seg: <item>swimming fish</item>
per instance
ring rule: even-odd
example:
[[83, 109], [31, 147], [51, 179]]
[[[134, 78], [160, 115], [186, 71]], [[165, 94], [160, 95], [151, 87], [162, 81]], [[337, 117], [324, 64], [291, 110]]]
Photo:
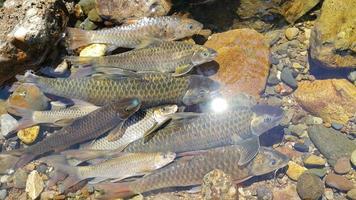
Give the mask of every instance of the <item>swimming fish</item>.
[[28, 109], [24, 109], [17, 107], [10, 106], [8, 109], [13, 110], [12, 113], [16, 113], [15, 115], [22, 117], [20, 121], [19, 119], [18, 125], [14, 131], [16, 131], [33, 126], [39, 124], [44, 124], [58, 126], [64, 126], [68, 125], [75, 119], [86, 115], [95, 110], [99, 108], [99, 107], [92, 104], [86, 103], [80, 103], [67, 108], [57, 110], [37, 111], [33, 111]]
[[79, 182], [86, 179], [95, 178], [89, 182], [92, 183], [96, 183], [111, 179], [112, 182], [116, 182], [124, 179], [130, 177], [137, 176], [141, 176], [147, 174], [164, 166], [172, 162], [175, 158], [175, 153], [166, 152], [168, 153], [127, 153], [117, 157], [96, 164], [85, 166], [72, 166], [65, 164], [61, 163], [53, 164], [55, 169], [66, 173], [69, 175], [64, 181], [62, 185], [64, 191]]
[[116, 47], [135, 48], [141, 48], [148, 45], [153, 41], [158, 40], [171, 41], [191, 36], [198, 33], [203, 29], [203, 25], [195, 20], [176, 16], [164, 16], [160, 17], [147, 17], [136, 20], [130, 20], [121, 26], [99, 30], [88, 31], [75, 28], [67, 28], [67, 34], [66, 36], [70, 49], [76, 49], [80, 47], [95, 43], [108, 44], [113, 51]]
[[96, 9], [99, 15], [104, 18], [108, 18], [117, 22], [123, 22], [128, 19], [133, 18], [151, 17], [158, 16], [163, 16], [167, 14], [171, 8], [171, 4], [170, 1], [164, 0], [134, 0], [136, 1], [128, 0], [96, 0]]
[[99, 106], [104, 105], [109, 102], [124, 98], [137, 97], [142, 101], [143, 107], [151, 107], [168, 104], [191, 105], [206, 101], [212, 94], [216, 93], [219, 87], [218, 83], [206, 77], [195, 75], [180, 77], [174, 77], [168, 74], [162, 73], [149, 73], [140, 75], [140, 77], [119, 77], [115, 79], [104, 77], [88, 77], [72, 79], [66, 78], [60, 78], [54, 79], [37, 76], [28, 71], [24, 76], [16, 76], [20, 82], [25, 82], [32, 83], [40, 87], [43, 92], [71, 99], [79, 99]]
[[256, 157], [244, 166], [237, 165], [240, 159], [242, 147], [238, 145], [232, 145], [208, 150], [199, 154], [186, 159], [184, 157], [175, 161], [169, 165], [156, 171], [153, 173], [144, 177], [131, 182], [119, 183], [105, 183], [94, 185], [95, 189], [103, 191], [104, 195], [99, 198], [102, 199], [109, 199], [129, 197], [129, 196], [163, 188], [193, 186], [201, 184], [204, 176], [211, 171], [215, 169], [221, 170], [228, 174], [237, 182], [241, 182], [255, 176], [266, 174], [275, 170], [286, 166], [289, 160], [287, 156], [269, 148], [261, 147]]
[[76, 119], [72, 124], [61, 129], [39, 142], [24, 149], [19, 150], [22, 154], [19, 160], [14, 167], [16, 169], [23, 166], [37, 157], [47, 152], [54, 151], [61, 151], [75, 144], [84, 142], [98, 137], [123, 122], [140, 108], [141, 102], [136, 98], [130, 98], [119, 101], [110, 103], [94, 111], [83, 117]]
[[120, 151], [124, 149], [127, 145], [134, 141], [147, 136], [158, 128], [170, 119], [170, 115], [176, 112], [179, 108], [175, 105], [169, 105], [165, 106], [161, 106], [144, 110], [140, 110], [130, 117], [118, 131], [114, 133], [115, 135], [113, 139], [111, 134], [107, 136], [80, 146], [84, 149], [107, 150], [116, 150]]
[[[117, 68], [122, 70], [139, 71], [175, 72], [175, 75], [182, 75], [188, 73], [193, 67], [213, 60], [217, 56], [217, 52], [210, 48], [205, 47], [201, 45], [192, 44], [185, 42], [170, 41], [168, 42], [157, 42], [145, 48], [137, 49], [120, 54], [102, 57], [86, 57], [72, 56], [65, 58], [74, 65], [91, 65], [91, 67], [86, 67], [82, 68], [82, 71], [91, 71], [86, 73], [92, 74], [97, 72], [109, 74]], [[76, 73], [80, 73], [79, 69]], [[113, 69], [108, 69], [110, 67]]]
[[165, 128], [158, 130], [150, 140], [144, 142], [143, 139], [133, 142], [124, 149], [125, 152], [164, 152], [169, 151], [177, 153], [200, 150], [229, 145], [239, 144], [250, 138], [255, 143], [251, 144], [245, 154], [242, 154], [238, 164], [242, 165], [246, 163], [254, 157], [258, 151], [260, 145], [258, 136], [279, 124], [283, 116], [283, 112], [281, 108], [265, 105], [256, 105], [252, 107], [244, 106], [221, 113], [213, 113], [215, 112], [204, 113], [197, 117], [189, 119], [171, 121]]

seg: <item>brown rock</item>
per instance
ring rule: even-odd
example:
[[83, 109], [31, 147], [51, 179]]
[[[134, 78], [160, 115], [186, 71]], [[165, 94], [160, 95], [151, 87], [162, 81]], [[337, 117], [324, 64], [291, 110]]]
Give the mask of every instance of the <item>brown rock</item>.
[[308, 173], [303, 173], [299, 178], [297, 184], [297, 191], [302, 200], [316, 200], [320, 198], [324, 192], [324, 185], [320, 178], [315, 175]]
[[347, 174], [351, 169], [350, 159], [345, 157], [344, 157], [342, 158], [341, 158], [337, 160], [335, 165], [334, 167], [334, 171], [338, 174]]
[[316, 116], [323, 118], [324, 121], [329, 123], [334, 122], [346, 124], [350, 117], [356, 112], [356, 108], [355, 104], [356, 100], [356, 88], [353, 84], [346, 80], [340, 79], [330, 79], [328, 80], [319, 80], [312, 82], [304, 81], [299, 84], [298, 88], [294, 94], [297, 101], [303, 108], [311, 113]]
[[246, 93], [255, 97], [259, 97], [259, 94], [264, 90], [269, 70], [269, 48], [265, 41], [264, 36], [254, 30], [248, 29], [237, 29], [222, 33], [214, 34], [205, 44], [205, 46], [215, 49], [219, 54], [215, 60], [219, 65], [219, 69], [217, 73], [212, 76], [212, 79], [219, 81], [223, 85], [222, 90], [223, 95], [233, 96], [240, 92]]
[[231, 200], [235, 200], [237, 197], [237, 190], [230, 176], [225, 174], [223, 171], [219, 170], [213, 170], [204, 176], [202, 187], [202, 196], [204, 200], [213, 200], [218, 199]]
[[342, 176], [331, 173], [327, 175], [325, 180], [326, 184], [330, 187], [332, 187], [341, 191], [348, 191], [355, 187], [354, 186], [352, 182], [346, 178]]
[[14, 75], [22, 71], [26, 68], [32, 68], [42, 62], [49, 51], [51, 46], [58, 40], [65, 27], [67, 20], [67, 9], [63, 1], [57, 0], [25, 0], [21, 1], [15, 0], [7, 0], [4, 5], [0, 10], [1, 15], [0, 20], [0, 84]]
[[282, 11], [281, 13], [286, 19], [289, 23], [293, 23], [296, 21], [314, 7], [321, 1], [319, 0], [290, 0], [292, 1], [287, 1], [282, 7]]
[[355, 10], [356, 0], [324, 0], [320, 16], [311, 33], [310, 44], [310, 52], [312, 58], [320, 62], [327, 67], [351, 67], [356, 68], [356, 58], [355, 54], [356, 50], [356, 14]]

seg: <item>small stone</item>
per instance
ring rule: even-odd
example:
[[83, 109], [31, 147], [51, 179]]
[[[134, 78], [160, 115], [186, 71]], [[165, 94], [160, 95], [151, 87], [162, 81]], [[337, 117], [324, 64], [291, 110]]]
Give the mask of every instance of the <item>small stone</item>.
[[203, 181], [202, 187], [202, 191], [201, 193], [204, 200], [224, 199], [225, 200], [235, 200], [237, 197], [237, 190], [235, 186], [232, 181], [231, 177], [220, 170], [213, 170], [204, 176]]
[[355, 167], [356, 165], [356, 149], [352, 152], [351, 157], [351, 162]]
[[8, 175], [3, 175], [2, 177], [1, 175], [0, 182], [4, 184], [4, 183], [8, 183], [10, 176]]
[[355, 187], [354, 186], [352, 182], [346, 178], [342, 176], [331, 173], [327, 175], [325, 181], [328, 186], [339, 190], [342, 191], [348, 191]]
[[347, 197], [352, 200], [356, 200], [356, 189], [351, 189], [351, 190], [347, 192]]
[[3, 189], [1, 190], [0, 191], [0, 200], [5, 200], [7, 196], [7, 190]]
[[323, 178], [326, 174], [327, 173], [327, 169], [325, 168], [311, 168], [313, 169], [309, 169], [304, 173], [311, 173], [321, 178]]
[[325, 166], [326, 162], [326, 160], [318, 156], [311, 154], [313, 155], [311, 155], [304, 159], [304, 161], [303, 161], [305, 166], [310, 167], [321, 167]]
[[335, 166], [334, 167], [334, 171], [338, 174], [346, 174], [351, 170], [351, 166], [350, 161], [348, 158], [344, 157], [343, 158], [339, 158], [336, 162]]
[[343, 127], [343, 125], [339, 123], [335, 122], [332, 122], [331, 125], [331, 127], [335, 129], [336, 130], [341, 130]]
[[47, 165], [43, 164], [41, 164], [37, 166], [36, 170], [40, 173], [45, 173], [46, 172], [48, 168]]
[[18, 126], [18, 122], [15, 118], [8, 114], [4, 114], [0, 116], [0, 121], [1, 135], [6, 137], [12, 131]]
[[102, 19], [99, 15], [96, 9], [91, 9], [93, 10], [89, 11], [88, 15], [88, 19], [94, 22], [101, 22], [102, 20]]
[[293, 77], [293, 72], [292, 70], [288, 68], [284, 68], [282, 71], [281, 76], [281, 80], [289, 86], [293, 88], [297, 88], [298, 85], [296, 80], [294, 76]]
[[299, 33], [299, 29], [295, 27], [290, 27], [292, 28], [287, 28], [285, 31], [285, 35], [288, 40], [292, 40], [296, 38], [297, 37]]
[[298, 124], [296, 125], [292, 125], [288, 126], [289, 131], [293, 134], [300, 137], [305, 133], [307, 128], [309, 127], [304, 124]]
[[356, 71], [351, 72], [348, 76], [347, 75], [348, 79], [352, 82], [355, 82], [356, 80]]
[[94, 22], [90, 21], [87, 17], [80, 25], [79, 28], [81, 28], [85, 30], [93, 30], [97, 28], [97, 26]]
[[332, 189], [328, 188], [326, 188], [324, 192], [324, 195], [326, 199], [330, 200], [334, 200], [334, 193]]
[[299, 178], [297, 184], [297, 191], [301, 199], [306, 200], [315, 200], [319, 199], [322, 195], [324, 191], [324, 185], [320, 178], [312, 174], [308, 173], [303, 173]]
[[20, 168], [21, 169], [16, 170], [16, 171], [13, 176], [13, 179], [14, 187], [17, 188], [21, 189], [26, 187], [26, 181], [28, 176], [27, 172]]
[[275, 92], [279, 94], [284, 96], [287, 95], [291, 94], [293, 91], [293, 89], [287, 85], [283, 83], [278, 83], [280, 84], [276, 85], [274, 89], [275, 89]]
[[35, 126], [28, 128], [18, 131], [17, 135], [18, 137], [23, 143], [28, 144], [32, 144], [37, 138], [39, 133], [40, 127], [38, 126]]
[[37, 171], [32, 171], [29, 175], [26, 184], [26, 191], [31, 199], [35, 199], [40, 195], [44, 188], [44, 184], [42, 179]]
[[97, 57], [104, 56], [106, 52], [107, 46], [104, 44], [93, 44], [84, 48], [80, 53], [80, 57]]
[[312, 116], [308, 115], [305, 120], [305, 123], [308, 125], [315, 125], [322, 124], [323, 122], [322, 118]]
[[299, 70], [304, 68], [301, 64], [294, 62], [292, 65], [293, 68]]
[[267, 43], [268, 41], [269, 46], [272, 46], [276, 44], [281, 38], [282, 32], [279, 30], [274, 30], [276, 31], [271, 31], [266, 33], [265, 36]]
[[293, 147], [298, 151], [303, 152], [308, 152], [309, 151], [309, 147], [302, 143], [295, 143]]
[[271, 64], [274, 65], [278, 65], [279, 64], [279, 60], [277, 56], [276, 58], [276, 56], [272, 54], [270, 60]]
[[289, 178], [295, 181], [299, 180], [298, 179], [307, 169], [292, 161], [289, 161], [288, 166], [287, 172], [286, 173]]
[[256, 191], [257, 195], [257, 200], [272, 200], [273, 198], [273, 194], [271, 190], [266, 187], [258, 187]]

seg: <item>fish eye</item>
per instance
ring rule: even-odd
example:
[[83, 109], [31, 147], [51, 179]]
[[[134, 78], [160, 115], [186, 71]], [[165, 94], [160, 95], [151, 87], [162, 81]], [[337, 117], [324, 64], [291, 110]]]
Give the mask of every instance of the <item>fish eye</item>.
[[271, 161], [271, 165], [275, 165], [277, 163], [275, 159], [272, 159]]
[[194, 27], [192, 24], [188, 24], [187, 28], [188, 26], [188, 29], [192, 30]]
[[158, 4], [159, 3], [155, 2], [149, 7], [151, 8], [149, 8], [151, 12], [156, 12]]
[[209, 55], [209, 53], [208, 52], [204, 52], [201, 54], [205, 57], [208, 57]]

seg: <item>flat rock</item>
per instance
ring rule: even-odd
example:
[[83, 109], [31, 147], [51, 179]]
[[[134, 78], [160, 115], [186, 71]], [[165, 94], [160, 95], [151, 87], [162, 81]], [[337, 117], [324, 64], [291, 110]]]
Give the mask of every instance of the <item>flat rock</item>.
[[321, 1], [319, 0], [290, 0], [283, 4], [281, 13], [286, 19], [289, 23], [293, 23], [296, 21], [305, 14], [318, 4]]
[[40, 195], [44, 188], [44, 183], [42, 179], [37, 171], [32, 171], [29, 175], [26, 182], [26, 188], [25, 190], [28, 194], [30, 198], [34, 200], [35, 199]]
[[314, 125], [308, 129], [308, 133], [310, 138], [313, 143], [317, 148], [327, 159], [330, 164], [334, 166], [336, 162], [339, 158], [346, 157], [350, 157], [352, 152], [356, 149], [356, 144], [352, 141], [348, 139], [345, 135], [337, 131], [330, 128], [327, 128], [321, 125]]
[[37, 138], [39, 133], [40, 127], [38, 126], [34, 126], [32, 127], [28, 127], [30, 128], [23, 129], [17, 132], [17, 135], [18, 137], [23, 143], [28, 144], [32, 144]]
[[263, 35], [252, 29], [237, 29], [221, 33], [213, 34], [205, 44], [205, 46], [215, 49], [219, 54], [215, 60], [219, 66], [217, 73], [212, 76], [212, 79], [219, 81], [223, 86], [221, 91], [223, 95], [232, 96], [240, 92], [246, 93], [255, 97], [259, 97], [259, 94], [264, 90], [269, 72], [269, 48]]
[[339, 158], [336, 162], [335, 166], [334, 167], [334, 171], [338, 174], [347, 174], [351, 169], [350, 159], [345, 157], [341, 158]]
[[325, 166], [326, 162], [326, 160], [318, 156], [312, 154], [310, 155], [304, 159], [304, 162], [303, 160], [305, 166], [312, 167], [321, 167]]
[[225, 174], [223, 171], [219, 170], [213, 170], [204, 176], [203, 180], [202, 189], [201, 194], [202, 192], [202, 198], [206, 200], [224, 199], [225, 200], [235, 200], [237, 197], [237, 190], [230, 176]]
[[355, 187], [354, 186], [352, 182], [346, 178], [342, 176], [331, 173], [332, 174], [328, 174], [325, 179], [326, 185], [329, 185], [327, 186], [332, 187], [341, 191], [348, 191]]
[[324, 185], [320, 178], [312, 174], [308, 173], [303, 173], [299, 178], [297, 184], [297, 191], [301, 199], [306, 200], [316, 200], [320, 198], [324, 192]]
[[346, 67], [351, 67], [356, 68], [356, 59], [355, 55], [356, 49], [356, 13], [354, 8], [356, 4], [356, 0], [324, 0], [321, 10], [321, 14], [314, 27], [311, 33], [310, 44], [310, 50], [311, 58], [321, 62], [324, 66], [333, 68]]
[[295, 181], [299, 180], [298, 179], [307, 169], [292, 161], [289, 161], [288, 166], [287, 172], [286, 173], [289, 178]]
[[317, 80], [312, 82], [308, 81], [303, 81], [298, 85], [298, 89], [294, 93], [296, 100], [304, 109], [308, 111], [314, 115], [322, 118], [326, 122], [330, 123], [335, 122], [345, 124], [348, 122], [349, 118], [353, 116], [356, 112], [356, 108], [355, 104], [356, 100], [356, 88], [353, 84], [346, 80], [342, 79], [330, 79], [326, 80]]

